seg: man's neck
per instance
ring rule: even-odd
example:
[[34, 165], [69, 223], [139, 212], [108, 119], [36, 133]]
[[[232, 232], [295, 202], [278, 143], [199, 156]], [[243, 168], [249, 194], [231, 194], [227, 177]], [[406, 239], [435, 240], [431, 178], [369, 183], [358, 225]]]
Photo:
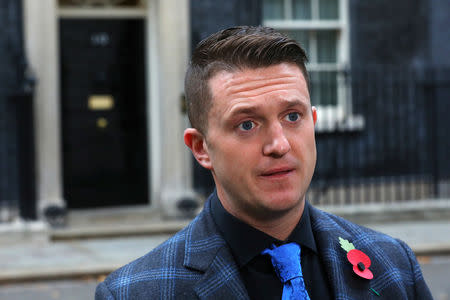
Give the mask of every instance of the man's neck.
[[290, 212], [286, 215], [282, 217], [277, 219], [267, 220], [263, 221], [263, 222], [255, 220], [243, 221], [251, 226], [271, 236], [283, 241], [287, 239], [299, 222], [303, 212], [303, 207], [300, 212], [296, 211], [294, 212]]
[[234, 208], [228, 201], [223, 201], [219, 195], [219, 199], [223, 206], [230, 214], [251, 226], [271, 236], [280, 240], [286, 240], [299, 222], [303, 214], [305, 203], [305, 196], [297, 206], [285, 212], [279, 213], [275, 212], [269, 216], [263, 217], [257, 217], [241, 213], [245, 210], [243, 209]]

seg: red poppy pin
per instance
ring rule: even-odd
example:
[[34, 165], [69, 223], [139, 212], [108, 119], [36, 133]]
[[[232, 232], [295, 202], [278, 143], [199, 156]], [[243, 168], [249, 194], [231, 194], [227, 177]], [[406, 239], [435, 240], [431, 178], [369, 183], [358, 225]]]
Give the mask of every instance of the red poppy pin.
[[347, 253], [347, 258], [349, 262], [353, 265], [353, 270], [357, 275], [361, 277], [369, 280], [373, 278], [373, 273], [369, 269], [371, 262], [370, 258], [366, 254], [359, 250], [355, 249], [354, 245], [347, 240], [343, 239], [344, 238], [339, 237], [339, 239], [341, 246]]

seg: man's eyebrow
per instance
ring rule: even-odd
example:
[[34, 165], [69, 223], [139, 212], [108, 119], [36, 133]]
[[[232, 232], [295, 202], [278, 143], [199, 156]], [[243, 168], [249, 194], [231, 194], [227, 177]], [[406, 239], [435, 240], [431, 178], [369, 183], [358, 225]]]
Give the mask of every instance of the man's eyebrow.
[[287, 108], [290, 108], [298, 105], [303, 107], [304, 108], [308, 109], [311, 106], [307, 103], [305, 103], [305, 101], [300, 100], [302, 99], [294, 98], [296, 99], [288, 100], [283, 100], [288, 103], [287, 106]]
[[254, 113], [259, 110], [258, 106], [254, 105], [240, 105], [237, 107], [235, 107], [230, 110], [228, 114], [228, 115], [233, 116], [241, 114], [250, 114]]
[[[241, 114], [252, 114], [257, 112], [262, 109], [257, 105], [246, 104], [242, 105], [239, 105], [236, 107], [231, 108], [227, 115], [231, 116], [235, 116]], [[308, 109], [309, 105], [303, 101], [297, 98], [289, 100], [288, 99], [284, 99], [281, 101], [286, 102], [286, 107], [284, 108], [288, 109], [297, 106], [297, 105], [303, 107], [304, 109]]]

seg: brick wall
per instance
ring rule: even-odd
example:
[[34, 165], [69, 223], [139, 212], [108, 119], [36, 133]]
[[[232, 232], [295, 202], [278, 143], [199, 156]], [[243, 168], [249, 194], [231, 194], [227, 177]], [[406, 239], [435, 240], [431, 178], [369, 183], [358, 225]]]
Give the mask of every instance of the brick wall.
[[430, 14], [429, 4], [430, 0], [397, 0], [393, 1], [387, 0], [365, 1], [367, 0], [350, 0], [351, 58], [352, 65], [380, 64], [391, 65], [401, 65], [408, 66], [412, 64], [417, 65], [421, 65], [426, 64], [429, 57], [430, 39], [430, 26], [429, 22]]
[[[404, 177], [408, 180], [418, 178], [450, 178], [450, 161], [446, 158], [450, 139], [450, 117], [450, 94], [448, 77], [450, 62], [450, 36], [450, 2], [446, 0], [349, 0], [351, 65], [354, 69], [349, 76], [354, 79], [347, 86], [352, 92], [353, 112], [364, 116], [367, 125], [362, 131], [321, 134], [317, 135], [318, 160], [314, 180], [323, 182], [340, 181], [346, 178], [370, 181], [374, 178]], [[253, 6], [243, 10], [238, 8], [244, 1], [191, 0], [192, 46], [203, 38], [221, 28], [239, 24], [259, 24], [260, 16], [257, 12], [262, 4], [254, 1]], [[195, 163], [196, 189], [206, 191], [213, 185], [205, 171]], [[405, 199], [414, 197], [407, 193]]]
[[352, 81], [347, 84], [352, 92], [352, 104], [353, 112], [364, 116], [366, 125], [364, 129], [358, 132], [321, 135], [317, 137], [318, 158], [315, 179], [327, 181], [341, 181], [347, 185], [356, 180], [370, 180], [378, 178], [395, 178], [404, 184], [404, 179], [413, 180], [421, 179], [435, 183], [450, 178], [450, 164], [446, 158], [449, 144], [450, 112], [449, 68], [450, 60], [448, 55], [450, 47], [450, 2], [443, 0], [378, 0], [374, 1], [358, 0], [350, 0], [351, 64], [352, 70], [351, 75]]
[[18, 90], [21, 80], [20, 75], [21, 57], [23, 57], [21, 18], [21, 1], [13, 0], [2, 0], [0, 3], [0, 102], [0, 208], [1, 212], [0, 217], [0, 222], [11, 217], [11, 213], [17, 205], [18, 195], [18, 172], [16, 126], [17, 119], [21, 117], [16, 115], [15, 105], [9, 98], [11, 94]]
[[434, 66], [439, 69], [434, 76], [440, 84], [435, 96], [437, 100], [436, 111], [436, 121], [440, 124], [437, 129], [436, 135], [438, 140], [439, 147], [437, 157], [439, 164], [439, 175], [446, 180], [450, 180], [450, 161], [448, 158], [448, 152], [450, 148], [450, 131], [447, 129], [450, 128], [450, 119], [448, 115], [450, 111], [450, 25], [450, 1], [446, 0], [431, 0], [430, 8], [431, 16], [430, 20], [431, 32], [431, 59]]

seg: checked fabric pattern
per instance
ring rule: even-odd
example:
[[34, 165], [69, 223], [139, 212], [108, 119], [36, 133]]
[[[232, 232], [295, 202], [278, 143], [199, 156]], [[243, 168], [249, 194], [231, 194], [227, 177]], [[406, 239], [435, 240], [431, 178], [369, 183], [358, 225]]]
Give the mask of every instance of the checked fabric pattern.
[[277, 274], [283, 285], [282, 300], [310, 300], [309, 296], [306, 289], [301, 268], [301, 247], [295, 243], [288, 243], [277, 247], [273, 245], [272, 249], [266, 249], [261, 253], [264, 255], [270, 255], [272, 263]]
[[[215, 191], [206, 202], [203, 211], [187, 227], [147, 254], [110, 274], [97, 288], [95, 300], [127, 300], [150, 299], [173, 300], [195, 299], [204, 300], [250, 300], [236, 264], [230, 250], [211, 217], [211, 201], [218, 201]], [[423, 278], [419, 265], [411, 249], [403, 242], [355, 224], [336, 216], [311, 207], [311, 218], [313, 231], [332, 289], [333, 299], [346, 300], [371, 299], [375, 300], [412, 299], [428, 300], [433, 299]], [[351, 264], [347, 262], [346, 254], [339, 245], [339, 236], [352, 242], [356, 248], [364, 251], [372, 260], [371, 269], [375, 278], [369, 281], [355, 276]], [[369, 289], [374, 288], [381, 296], [374, 295]]]

